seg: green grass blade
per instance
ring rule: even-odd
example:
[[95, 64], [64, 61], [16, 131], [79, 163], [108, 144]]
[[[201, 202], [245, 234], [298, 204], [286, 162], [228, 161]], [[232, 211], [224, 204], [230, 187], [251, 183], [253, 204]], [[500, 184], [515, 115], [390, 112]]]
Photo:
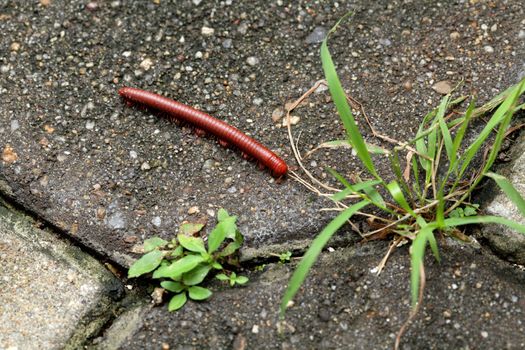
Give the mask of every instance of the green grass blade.
[[412, 192], [408, 186], [408, 185], [405, 180], [402, 173], [400, 160], [399, 158], [399, 154], [397, 150], [393, 150], [395, 151], [391, 155], [390, 153], [391, 168], [395, 175], [398, 182], [402, 188], [409, 197], [410, 201], [413, 202]]
[[467, 216], [469, 217], [453, 218], [449, 218], [445, 219], [445, 225], [451, 227], [472, 224], [494, 223], [504, 225], [509, 227], [525, 235], [525, 225], [520, 224], [516, 222], [502, 217], [494, 216]]
[[437, 261], [440, 262], [441, 260], [439, 253], [437, 242], [433, 232], [432, 232], [428, 235], [428, 239], [429, 245], [434, 256]]
[[445, 224], [444, 223], [444, 210], [445, 204], [443, 192], [443, 188], [442, 186], [438, 192], [438, 202], [436, 214], [436, 220], [438, 227], [439, 228], [443, 228]]
[[355, 150], [359, 158], [368, 170], [374, 177], [379, 178], [379, 176], [376, 170], [365, 142], [358, 128], [352, 113], [345, 94], [336, 71], [332, 58], [329, 52], [327, 44], [329, 35], [335, 31], [342, 19], [329, 31], [321, 46], [321, 59], [323, 68], [330, 92], [346, 131], [348, 140]]
[[490, 119], [474, 142], [470, 145], [460, 159], [461, 167], [459, 174], [459, 178], [463, 175], [465, 171], [470, 164], [472, 160], [492, 131], [499, 123], [503, 121], [509, 110], [513, 110], [513, 106], [519, 96], [523, 91], [525, 79], [520, 83], [522, 84], [515, 87], [498, 108]]
[[421, 228], [420, 232], [418, 233], [411, 246], [411, 302], [412, 308], [416, 307], [418, 300], [419, 289], [420, 283], [420, 269], [423, 262], [424, 255], [427, 241], [435, 228], [436, 227], [432, 225], [428, 225]]
[[362, 190], [366, 188], [372, 188], [377, 185], [381, 183], [383, 183], [379, 180], [367, 180], [369, 181], [360, 182], [353, 185], [344, 189], [337, 193], [332, 196], [331, 199], [335, 201], [339, 201], [343, 200], [347, 196], [353, 194], [357, 194]]
[[422, 192], [420, 184], [419, 173], [418, 161], [417, 161], [416, 157], [412, 157], [411, 161], [412, 167], [412, 172], [414, 179], [412, 183], [412, 187], [417, 195], [420, 201], [423, 202], [424, 200], [423, 195], [422, 197]]
[[[385, 203], [383, 199], [377, 190], [372, 186], [363, 186], [362, 189], [365, 193], [367, 197], [362, 199], [369, 199], [375, 205], [383, 210], [390, 212]], [[327, 167], [327, 171], [339, 181], [347, 188], [352, 188], [356, 194], [361, 190], [355, 190], [354, 186], [357, 185], [351, 185], [343, 176], [333, 169]], [[379, 179], [373, 181], [379, 181], [379, 183], [383, 183], [383, 180], [379, 178]]]
[[[516, 104], [519, 97], [519, 91], [517, 91], [516, 95], [515, 95], [510, 108], [506, 112], [501, 123], [492, 146], [488, 157], [483, 169], [482, 174], [484, 174], [491, 168], [499, 153], [502, 144], [505, 137], [505, 134], [509, 126], [514, 113], [514, 107]], [[523, 84], [521, 85], [525, 84], [525, 80]], [[478, 181], [482, 179], [478, 179]]]
[[[424, 117], [417, 134], [416, 133], [416, 137], [406, 143], [409, 144], [415, 144], [418, 140], [427, 136], [435, 128], [439, 126], [437, 124], [430, 128], [423, 130], [425, 125], [434, 117], [438, 110], [438, 108], [434, 108]], [[468, 96], [462, 96], [448, 103], [450, 108], [464, 101]], [[456, 124], [461, 122], [461, 118], [457, 118], [448, 124], [449, 129]]]
[[[437, 109], [434, 109], [425, 116], [420, 124], [418, 131], [415, 138], [410, 142], [415, 143], [415, 146], [418, 153], [422, 155], [428, 156], [428, 150], [425, 141], [425, 137], [429, 134], [425, 132], [424, 128], [430, 119], [434, 117], [437, 112]], [[418, 155], [419, 160], [424, 170], [427, 171], [427, 168], [430, 168], [431, 162], [427, 159]]]
[[465, 116], [459, 129], [458, 130], [454, 139], [454, 148], [457, 152], [459, 149], [463, 140], [467, 128], [471, 119], [472, 118], [476, 100], [472, 99], [465, 113]]
[[517, 191], [509, 180], [503, 176], [489, 171], [486, 175], [494, 180], [497, 184], [504, 192], [507, 196], [516, 206], [525, 218], [525, 201], [518, 191]]
[[401, 188], [398, 183], [395, 180], [391, 182], [386, 186], [388, 190], [394, 199], [401, 207], [402, 208], [413, 216], [416, 217], [415, 213], [413, 211], [406, 200]]
[[448, 159], [449, 159], [450, 164], [454, 164], [456, 159], [456, 153], [450, 132], [450, 131], [444, 119], [445, 114], [447, 110], [449, 103], [449, 95], [443, 98], [440, 104], [436, 118], [439, 124]]
[[358, 211], [371, 203], [368, 201], [361, 201], [346, 209], [330, 222], [314, 240], [294, 272], [290, 280], [281, 302], [280, 309], [280, 317], [283, 318], [288, 304], [293, 298], [299, 289], [306, 277], [310, 269], [316, 260], [323, 248], [335, 232], [344, 224]]

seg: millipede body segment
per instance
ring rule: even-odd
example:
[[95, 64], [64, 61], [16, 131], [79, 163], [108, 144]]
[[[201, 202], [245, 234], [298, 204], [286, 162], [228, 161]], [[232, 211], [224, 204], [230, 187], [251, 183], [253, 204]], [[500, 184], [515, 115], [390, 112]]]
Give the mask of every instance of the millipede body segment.
[[173, 118], [192, 124], [197, 128], [205, 131], [217, 137], [220, 141], [234, 145], [244, 153], [256, 159], [271, 170], [272, 175], [277, 178], [281, 177], [286, 174], [288, 168], [286, 162], [259, 142], [248, 136], [236, 128], [203, 112], [196, 109], [160, 95], [139, 89], [128, 87], [121, 87], [118, 92], [121, 96], [128, 100], [166, 113]]

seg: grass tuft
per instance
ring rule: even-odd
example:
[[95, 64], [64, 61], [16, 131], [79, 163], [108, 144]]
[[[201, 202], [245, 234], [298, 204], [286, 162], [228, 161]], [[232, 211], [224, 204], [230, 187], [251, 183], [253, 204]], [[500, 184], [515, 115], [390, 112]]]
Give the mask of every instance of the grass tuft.
[[[436, 235], [464, 236], [455, 228], [466, 225], [492, 223], [505, 225], [525, 235], [525, 226], [505, 218], [494, 216], [484, 216], [477, 212], [478, 205], [469, 203], [470, 196], [483, 178], [492, 178], [525, 216], [525, 201], [507, 179], [490, 171], [508, 131], [511, 120], [516, 111], [524, 108], [525, 104], [519, 105], [519, 98], [525, 93], [525, 79], [507, 89], [482, 106], [475, 108], [476, 101], [473, 97], [465, 111], [457, 112], [458, 105], [466, 100], [466, 95], [453, 100], [450, 94], [444, 97], [438, 107], [429, 112], [423, 119], [413, 140], [402, 142], [377, 134], [369, 123], [373, 135], [394, 144], [394, 149], [375, 152], [376, 148], [366, 143], [357, 125], [349, 102], [357, 105], [368, 122], [366, 114], [361, 105], [346, 94], [341, 84], [328, 48], [328, 40], [346, 15], [331, 29], [321, 46], [321, 59], [327, 85], [346, 133], [346, 139], [328, 142], [318, 147], [351, 147], [369, 173], [363, 177], [353, 176], [353, 183], [334, 170], [328, 169], [332, 176], [341, 183], [343, 189], [335, 189], [314, 178], [301, 162], [302, 158], [293, 139], [290, 124], [288, 130], [293, 150], [299, 164], [313, 184], [292, 172], [292, 176], [310, 189], [333, 200], [340, 214], [328, 224], [314, 240], [291, 277], [280, 307], [280, 316], [284, 317], [287, 306], [299, 290], [313, 264], [333, 234], [355, 215], [364, 215], [382, 224], [380, 228], [361, 236], [371, 238], [393, 237], [393, 242], [387, 254], [402, 241], [411, 242], [410, 259], [411, 263], [410, 294], [413, 316], [421, 301], [424, 282], [424, 255], [428, 244], [436, 260], [440, 260]], [[470, 145], [464, 145], [464, 137], [472, 120], [494, 111], [483, 129]], [[372, 156], [378, 153], [388, 157], [396, 179], [387, 183], [377, 171]], [[384, 214], [377, 216], [359, 211], [368, 206], [375, 207]], [[473, 168], [473, 161], [482, 158], [482, 164], [476, 173]], [[406, 164], [403, 170], [400, 154], [405, 156]], [[298, 101], [304, 100], [314, 87]], [[288, 112], [288, 119], [290, 112], [300, 103], [296, 103]], [[483, 157], [483, 149], [488, 150]], [[380, 193], [388, 194], [385, 198]]]

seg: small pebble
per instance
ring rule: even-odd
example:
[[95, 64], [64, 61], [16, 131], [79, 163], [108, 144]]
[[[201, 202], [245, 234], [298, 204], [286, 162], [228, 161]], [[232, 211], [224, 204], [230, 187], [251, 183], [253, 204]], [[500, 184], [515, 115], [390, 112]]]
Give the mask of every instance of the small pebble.
[[481, 335], [483, 338], [487, 338], [488, 336], [488, 332], [484, 331], [483, 332], [482, 330]]
[[263, 103], [263, 99], [261, 98], [256, 98], [253, 100], [253, 104], [257, 106], [259, 106]]
[[323, 41], [327, 34], [327, 29], [323, 27], [317, 26], [319, 27], [315, 27], [313, 31], [306, 37], [305, 41], [307, 44], [311, 44], [320, 43]]
[[451, 92], [452, 90], [452, 88], [449, 81], [446, 80], [438, 82], [432, 86], [432, 89], [440, 94], [445, 95]]
[[284, 111], [280, 108], [276, 108], [272, 113], [272, 118], [273, 122], [276, 122], [280, 120], [284, 115]]
[[257, 57], [251, 56], [249, 57], [248, 57], [246, 61], [250, 66], [254, 66], [258, 64], [259, 63], [259, 59]]
[[191, 215], [199, 213], [200, 211], [198, 206], [193, 206], [188, 209], [188, 214]]
[[455, 31], [451, 33], [450, 36], [450, 37], [452, 40], [456, 40], [460, 38], [460, 33], [456, 31]]
[[95, 122], [93, 121], [87, 121], [85, 127], [87, 128], [85, 129], [92, 130], [93, 130], [95, 125]]
[[232, 46], [232, 39], [225, 39], [222, 44], [223, 47], [227, 49], [231, 48]]
[[94, 11], [98, 9], [98, 4], [94, 1], [89, 2], [86, 6], [86, 10], [87, 9], [90, 11]]
[[209, 159], [205, 161], [202, 168], [204, 169], [204, 170], [213, 168], [214, 162], [214, 160], [213, 159]]
[[[296, 116], [290, 116], [290, 125], [295, 125], [299, 123], [300, 119], [300, 117]], [[287, 118], [284, 118], [282, 124], [285, 128], [287, 125]]]
[[206, 26], [203, 26], [201, 29], [201, 34], [207, 36], [212, 36], [214, 33], [214, 29]]
[[392, 45], [392, 42], [388, 39], [380, 39], [379, 42], [382, 46], [387, 46], [387, 47]]
[[520, 30], [518, 36], [518, 38], [524, 40], [525, 38], [525, 30]]
[[201, 0], [192, 0], [192, 3], [196, 6], [197, 6], [203, 1]]
[[492, 46], [488, 45], [486, 46], [484, 46], [484, 51], [488, 53], [492, 53], [494, 52], [494, 48]]
[[151, 168], [151, 167], [148, 162], [144, 162], [143, 164], [142, 162], [141, 169], [141, 170], [145, 170], [144, 171], [152, 169]]
[[159, 216], [155, 216], [157, 217], [154, 217], [151, 221], [152, 224], [157, 227], [160, 227], [161, 225], [162, 220], [161, 219]]
[[247, 32], [248, 28], [248, 24], [246, 22], [242, 22], [239, 26], [237, 30], [240, 34], [245, 35]]
[[19, 124], [18, 120], [12, 120], [10, 126], [11, 131], [13, 132], [17, 130], [18, 128], [19, 130]]
[[152, 66], [153, 65], [153, 61], [149, 58], [145, 58], [140, 64], [139, 66], [146, 71], [148, 71]]
[[10, 46], [10, 50], [12, 51], [16, 51], [15, 52], [19, 50], [20, 48], [20, 44], [17, 42], [13, 42]]

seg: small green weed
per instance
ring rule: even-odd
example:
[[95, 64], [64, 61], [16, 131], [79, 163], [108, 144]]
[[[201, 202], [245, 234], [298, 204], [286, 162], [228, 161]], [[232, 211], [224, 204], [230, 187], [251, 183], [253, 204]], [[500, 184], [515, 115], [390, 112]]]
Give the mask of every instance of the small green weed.
[[[436, 259], [440, 261], [436, 233], [449, 234], [459, 231], [455, 227], [471, 224], [494, 223], [506, 225], [517, 231], [525, 234], [525, 226], [501, 217], [479, 215], [478, 205], [466, 203], [473, 191], [484, 177], [488, 177], [494, 180], [525, 216], [525, 202], [507, 179], [490, 171], [499, 151], [512, 117], [517, 110], [524, 108], [524, 104], [518, 105], [519, 98], [525, 91], [525, 79], [509, 88], [481, 107], [476, 108], [474, 99], [463, 113], [448, 113], [468, 97], [452, 99], [450, 95], [445, 96], [439, 105], [425, 116], [414, 139], [406, 142], [395, 141], [386, 137], [381, 138], [396, 145], [391, 149], [385, 150], [366, 143], [355, 121], [349, 103], [355, 102], [344, 93], [327, 45], [329, 35], [335, 31], [342, 19], [332, 29], [321, 45], [321, 60], [329, 90], [346, 132], [346, 139], [329, 142], [319, 147], [351, 147], [368, 172], [368, 179], [357, 178], [353, 183], [334, 170], [328, 170], [343, 186], [342, 190], [334, 190], [313, 177], [303, 166], [298, 151], [294, 148], [297, 161], [310, 179], [311, 183], [292, 173], [296, 179], [312, 190], [320, 194], [318, 187], [332, 192], [331, 198], [342, 210], [315, 238], [294, 272], [283, 297], [280, 309], [283, 318], [287, 306], [299, 289], [324, 246], [336, 231], [355, 215], [364, 215], [383, 224], [380, 228], [364, 235], [369, 237], [375, 235], [382, 237], [393, 235], [397, 241], [410, 241], [412, 318], [421, 302], [424, 280], [423, 257], [428, 244]], [[471, 144], [464, 145], [464, 137], [469, 124], [473, 119], [492, 111], [492, 115], [483, 129]], [[387, 182], [377, 172], [371, 156], [379, 152], [389, 158], [395, 179]], [[482, 146], [487, 145], [494, 131], [493, 141], [482, 160], [482, 166], [474, 170], [471, 162], [482, 153]], [[361, 212], [366, 206], [376, 206], [384, 215], [377, 216]], [[317, 87], [315, 86], [293, 105], [292, 110]], [[405, 167], [401, 166], [401, 152], [407, 161]], [[294, 144], [289, 124], [288, 130], [293, 148]]]
[[279, 258], [279, 262], [280, 264], [284, 264], [290, 262], [290, 261], [292, 254], [290, 251], [288, 251], [278, 254], [269, 254], [272, 256]]
[[247, 283], [248, 282], [248, 278], [244, 276], [237, 276], [235, 272], [231, 272], [229, 276], [225, 274], [221, 273], [216, 276], [217, 279], [223, 281], [228, 281], [230, 285], [232, 287], [236, 284], [242, 285]]
[[[223, 264], [232, 263], [234, 254], [241, 246], [243, 242], [243, 237], [236, 227], [236, 216], [230, 216], [225, 209], [219, 209], [218, 214], [218, 223], [208, 236], [207, 249], [203, 239], [198, 236], [204, 225], [200, 224], [188, 223], [181, 225], [180, 230], [176, 237], [169, 241], [156, 237], [148, 239], [144, 242], [144, 249], [145, 255], [133, 263], [128, 272], [128, 278], [134, 278], [152, 272], [152, 278], [163, 280], [159, 283], [163, 289], [176, 294], [171, 298], [168, 307], [169, 311], [179, 310], [186, 302], [188, 297], [193, 300], [205, 300], [213, 294], [209, 289], [199, 286], [213, 270], [224, 270]], [[235, 272], [231, 272], [229, 277], [223, 272], [215, 277], [220, 280], [228, 280], [231, 285], [248, 283], [248, 278], [243, 276], [237, 276]]]

